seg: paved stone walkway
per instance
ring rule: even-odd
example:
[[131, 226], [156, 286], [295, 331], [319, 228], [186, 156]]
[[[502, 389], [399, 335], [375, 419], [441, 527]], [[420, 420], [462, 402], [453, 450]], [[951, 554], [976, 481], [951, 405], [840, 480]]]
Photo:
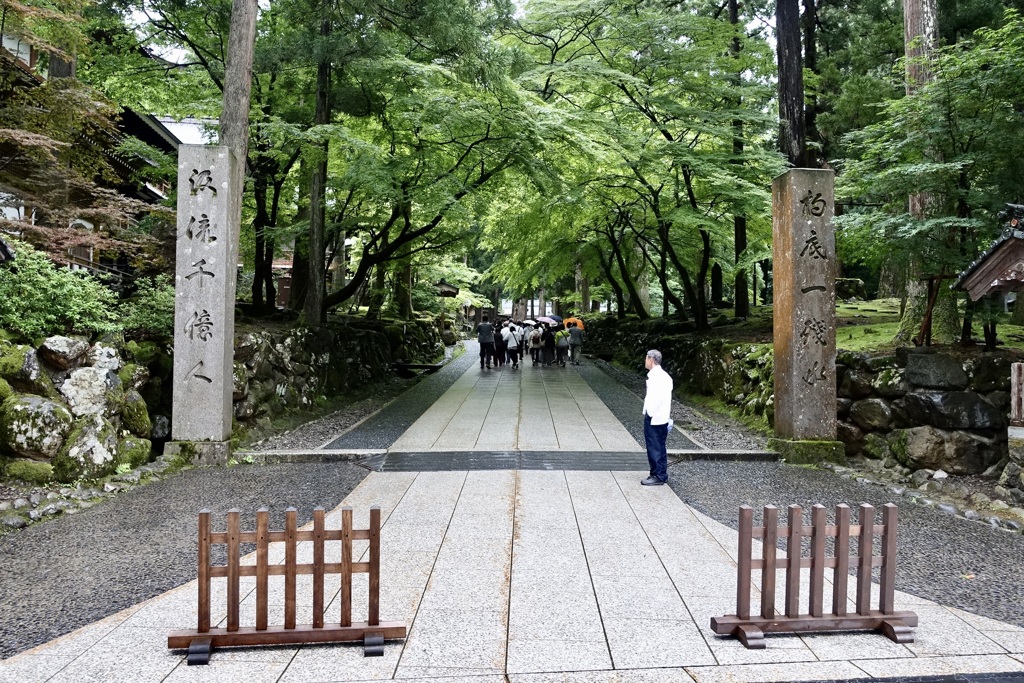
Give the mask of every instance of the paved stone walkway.
[[588, 385], [572, 367], [532, 367], [527, 364], [518, 369], [509, 367], [489, 369], [470, 368], [390, 447], [393, 452], [465, 451], [642, 451], [641, 447]]
[[[327, 682], [399, 679], [493, 683], [654, 683], [682, 681], [761, 681], [838, 680], [1024, 671], [1024, 629], [898, 592], [896, 608], [917, 610], [921, 621], [913, 645], [897, 645], [876, 634], [769, 636], [767, 650], [748, 651], [732, 638], [711, 634], [710, 617], [734, 612], [737, 532], [686, 505], [670, 487], [640, 487], [643, 471], [566, 470], [492, 470], [370, 473], [342, 502], [355, 508], [357, 526], [365, 525], [370, 504], [382, 507], [382, 619], [404, 620], [411, 626], [408, 639], [387, 644], [383, 658], [363, 658], [361, 646], [313, 646], [219, 650], [208, 667], [186, 667], [182, 653], [165, 649], [168, 631], [192, 628], [196, 620], [196, 585], [194, 581], [0, 663], [0, 682], [163, 681]], [[615, 424], [585, 418], [599, 410], [575, 382], [572, 369], [550, 369], [518, 380], [519, 393], [554, 395], [566, 388], [578, 408], [573, 422], [559, 426], [553, 415], [551, 433], [591, 434], [599, 446]], [[474, 393], [472, 418], [485, 423], [505, 378], [485, 379], [474, 367], [450, 386], [464, 380], [464, 398], [446, 425], [432, 424], [439, 440]], [[311, 592], [308, 577], [299, 577], [299, 622], [311, 622]], [[253, 580], [243, 579], [242, 625], [254, 622]], [[282, 620], [283, 586], [272, 582], [271, 624]], [[328, 585], [327, 621], [337, 621], [337, 585]], [[215, 621], [224, 621], [224, 586], [215, 584]], [[365, 576], [355, 589], [356, 619], [367, 602]], [[312, 548], [303, 543], [298, 561], [309, 562]], [[329, 514], [328, 528], [338, 527], [338, 509]], [[283, 549], [273, 547], [275, 561], [283, 561]], [[493, 387], [487, 407], [485, 401], [488, 381]], [[254, 526], [249, 510], [242, 526]]]

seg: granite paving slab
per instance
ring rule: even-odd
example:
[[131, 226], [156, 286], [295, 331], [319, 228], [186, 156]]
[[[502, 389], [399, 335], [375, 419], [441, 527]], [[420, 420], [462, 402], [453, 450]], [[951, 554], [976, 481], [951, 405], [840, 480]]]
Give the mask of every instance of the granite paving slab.
[[[897, 645], [876, 634], [769, 635], [766, 650], [747, 650], [734, 638], [710, 633], [709, 618], [733, 611], [733, 597], [711, 594], [707, 584], [690, 580], [710, 556], [722, 567], [713, 572], [719, 582], [730, 584], [736, 568], [725, 549], [735, 532], [686, 504], [668, 487], [640, 487], [640, 472], [591, 471], [479, 471], [370, 474], [342, 503], [364, 508], [377, 501], [382, 506], [382, 618], [408, 620], [409, 638], [387, 643], [384, 658], [365, 658], [353, 644], [217, 650], [210, 667], [186, 667], [181, 652], [165, 650], [167, 630], [195, 622], [195, 582], [186, 585], [0, 663], [0, 681], [254, 681], [489, 680], [495, 675], [522, 682], [571, 681], [589, 682], [861, 680], [868, 677], [989, 674], [1023, 671], [1019, 627], [900, 593], [900, 602], [913, 605], [921, 617], [914, 644]], [[357, 612], [366, 601], [366, 576], [359, 576], [352, 593]], [[304, 580], [299, 591], [299, 612], [309, 614], [310, 588]], [[337, 584], [327, 589], [328, 615], [337, 609]], [[673, 528], [687, 549], [681, 554], [673, 542]], [[245, 581], [242, 593], [251, 601], [251, 581]], [[272, 599], [271, 618], [280, 617], [280, 607]], [[336, 520], [340, 507], [327, 516]]]

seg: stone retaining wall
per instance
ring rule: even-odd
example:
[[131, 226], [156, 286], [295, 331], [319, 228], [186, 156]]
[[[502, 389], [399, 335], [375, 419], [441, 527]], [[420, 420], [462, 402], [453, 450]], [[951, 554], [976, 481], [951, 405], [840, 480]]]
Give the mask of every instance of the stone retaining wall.
[[[1005, 488], [1024, 490], [1021, 467], [1008, 459], [1006, 431], [1010, 397], [1010, 363], [1021, 361], [1020, 354], [1008, 353], [951, 355], [924, 348], [898, 350], [896, 355], [878, 356], [840, 351], [837, 358], [838, 434], [848, 456], [883, 460], [889, 467], [905, 467], [911, 470], [942, 470], [955, 474], [1002, 474]], [[770, 427], [774, 419], [773, 353], [771, 344], [729, 344], [721, 340], [679, 333], [670, 322], [597, 319], [587, 323], [588, 351], [599, 353], [640, 369], [645, 348], [658, 348], [664, 353], [665, 365], [681, 391], [715, 396], [747, 414], [762, 417]]]
[[[94, 343], [84, 338], [50, 337], [37, 348], [0, 341], [0, 474], [30, 482], [93, 480], [148, 463], [170, 433], [173, 361], [170, 346], [150, 341], [130, 342], [110, 336]], [[290, 410], [308, 407], [320, 398], [335, 395], [349, 388], [362, 387], [391, 375], [394, 361], [436, 361], [444, 355], [441, 332], [433, 321], [389, 322], [341, 319], [316, 332], [304, 329], [245, 332], [236, 337], [234, 373], [234, 414], [237, 428], [269, 427], [271, 418]]]

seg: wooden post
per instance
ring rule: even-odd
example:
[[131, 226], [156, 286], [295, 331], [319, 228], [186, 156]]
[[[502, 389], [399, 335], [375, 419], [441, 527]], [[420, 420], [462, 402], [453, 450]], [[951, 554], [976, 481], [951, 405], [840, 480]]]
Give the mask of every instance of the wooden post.
[[211, 585], [210, 566], [210, 510], [204, 509], [199, 512], [198, 533], [198, 621], [197, 630], [201, 633], [207, 633], [210, 629], [210, 589]]
[[1010, 427], [1024, 427], [1024, 363], [1013, 363], [1011, 366], [1011, 394]]
[[297, 510], [293, 507], [288, 507], [285, 513], [285, 620], [284, 628], [294, 630], [296, 622], [296, 592], [297, 532]]
[[836, 512], [836, 538], [834, 552], [836, 563], [833, 579], [833, 613], [837, 616], [846, 616], [848, 609], [848, 596], [847, 592], [849, 565], [850, 508], [845, 504], [838, 504]]
[[380, 529], [381, 511], [379, 506], [372, 506], [370, 512], [369, 541], [369, 589], [368, 612], [368, 625], [375, 626], [379, 624], [380, 580]]
[[860, 531], [858, 546], [858, 552], [859, 560], [857, 572], [857, 595], [856, 599], [857, 613], [863, 615], [869, 614], [871, 610], [870, 606], [872, 575], [874, 508], [869, 504], [863, 503], [860, 507], [859, 521]]
[[353, 512], [351, 507], [346, 506], [342, 510], [342, 555], [341, 584], [339, 600], [340, 608], [340, 625], [345, 626], [352, 626], [352, 546]]
[[325, 510], [321, 507], [316, 507], [313, 513], [314, 528], [313, 533], [313, 624], [313, 628], [322, 628], [324, 624], [324, 601], [325, 549], [324, 545], [325, 539], [324, 529], [325, 523]]
[[229, 632], [239, 630], [239, 604], [240, 600], [239, 585], [240, 552], [239, 543], [239, 512], [236, 508], [227, 512], [227, 628]]
[[269, 592], [268, 578], [269, 558], [269, 511], [265, 507], [257, 510], [257, 567], [256, 586], [257, 590], [256, 603], [256, 630], [265, 631], [268, 626], [268, 614]]
[[896, 567], [897, 531], [898, 509], [896, 505], [889, 503], [883, 507], [883, 521], [884, 533], [882, 545], [882, 564], [880, 582], [880, 595], [879, 610], [884, 614], [890, 614], [894, 612], [895, 573]]
[[812, 508], [811, 570], [809, 588], [809, 612], [811, 616], [818, 617], [823, 616], [824, 573], [826, 561], [825, 555], [826, 547], [827, 520], [826, 509], [821, 504], [815, 504]]
[[751, 507], [745, 505], [740, 507], [739, 520], [739, 538], [737, 588], [737, 615], [742, 619], [750, 619], [751, 580], [752, 540], [753, 520], [753, 511]]
[[788, 507], [788, 518], [789, 530], [787, 542], [786, 595], [785, 604], [785, 613], [787, 617], [794, 618], [799, 616], [800, 573], [802, 549], [802, 508], [795, 504]]
[[764, 507], [763, 514], [764, 535], [762, 541], [762, 553], [763, 563], [762, 567], [761, 600], [761, 618], [766, 619], [774, 618], [775, 610], [776, 558], [777, 554], [778, 516], [778, 508], [769, 505]]

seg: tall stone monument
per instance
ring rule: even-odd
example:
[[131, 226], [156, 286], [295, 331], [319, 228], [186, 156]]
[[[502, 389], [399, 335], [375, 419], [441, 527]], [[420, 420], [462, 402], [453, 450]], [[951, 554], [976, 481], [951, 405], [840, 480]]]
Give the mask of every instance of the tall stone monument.
[[776, 438], [770, 445], [790, 461], [843, 460], [842, 444], [837, 440], [835, 309], [835, 285], [836, 267], [834, 229], [834, 174], [831, 170], [793, 169], [773, 180], [774, 366], [774, 417]]
[[229, 455], [228, 443], [232, 427], [234, 312], [237, 276], [238, 246], [231, 227], [242, 192], [236, 186], [235, 157], [227, 146], [181, 145], [178, 157], [177, 247], [176, 251], [173, 422], [168, 452], [181, 455], [198, 464], [225, 464]]

